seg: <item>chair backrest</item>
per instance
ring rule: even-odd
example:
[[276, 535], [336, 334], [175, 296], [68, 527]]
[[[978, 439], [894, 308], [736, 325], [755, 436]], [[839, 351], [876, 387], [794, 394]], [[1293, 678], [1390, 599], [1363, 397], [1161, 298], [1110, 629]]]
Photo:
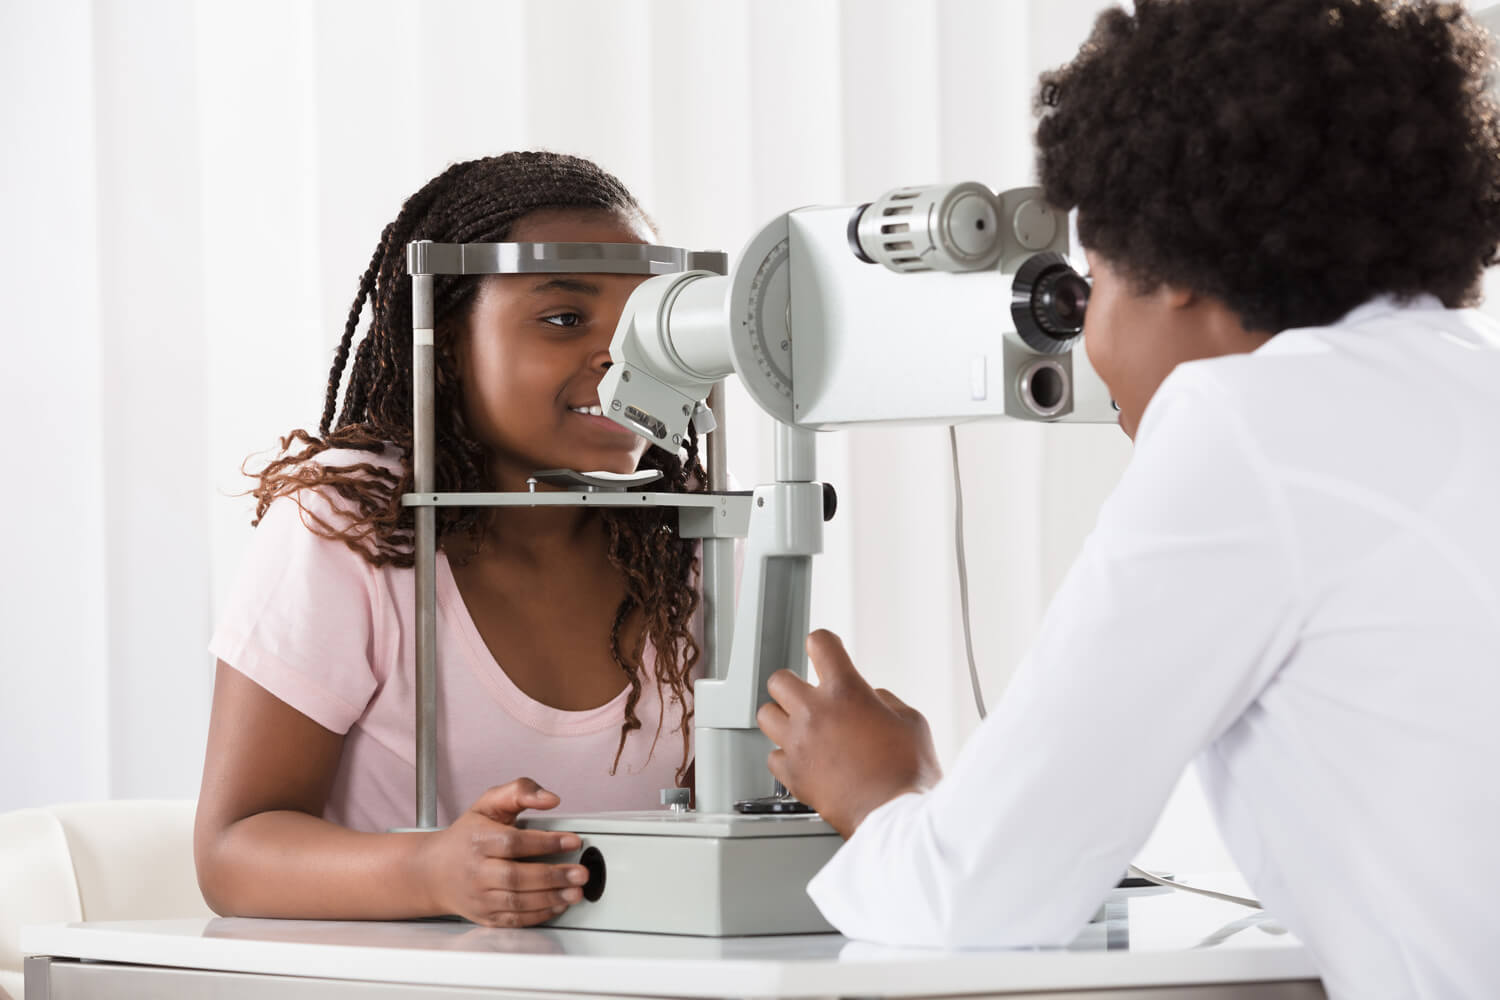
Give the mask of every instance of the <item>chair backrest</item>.
[[76, 921], [82, 918], [79, 896], [65, 832], [59, 819], [46, 809], [24, 809], [0, 815], [0, 992], [10, 1000], [22, 1000], [22, 956], [19, 950], [19, 930], [23, 924]]
[[85, 920], [114, 920], [212, 916], [198, 888], [192, 853], [193, 801], [120, 800], [49, 806], [0, 814], [0, 996], [8, 992], [13, 1000], [20, 1000], [22, 960], [17, 941], [22, 925]]

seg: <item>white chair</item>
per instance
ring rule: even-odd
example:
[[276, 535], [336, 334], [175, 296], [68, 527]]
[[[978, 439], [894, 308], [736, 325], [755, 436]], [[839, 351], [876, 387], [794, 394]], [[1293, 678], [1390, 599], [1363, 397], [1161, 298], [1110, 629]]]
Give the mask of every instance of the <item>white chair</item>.
[[150, 919], [213, 916], [198, 888], [192, 853], [193, 801], [138, 801], [120, 800], [59, 805], [0, 813], [0, 1000], [23, 1000], [22, 956], [19, 950], [19, 927], [28, 924], [89, 920]]

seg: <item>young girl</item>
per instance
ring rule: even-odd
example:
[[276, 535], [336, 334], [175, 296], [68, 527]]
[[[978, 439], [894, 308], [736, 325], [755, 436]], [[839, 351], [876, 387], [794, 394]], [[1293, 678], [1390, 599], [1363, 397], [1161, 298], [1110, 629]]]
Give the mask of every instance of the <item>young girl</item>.
[[[255, 545], [211, 643], [219, 662], [194, 845], [200, 883], [208, 903], [223, 914], [316, 918], [405, 918], [454, 913], [491, 926], [525, 926], [551, 918], [581, 898], [584, 869], [527, 860], [579, 846], [573, 834], [517, 830], [513, 824], [524, 809], [606, 810], [656, 807], [660, 789], [685, 784], [692, 760], [690, 687], [698, 660], [695, 546], [675, 533], [675, 512], [564, 508], [438, 508], [438, 833], [386, 833], [415, 820], [413, 516], [399, 501], [412, 487], [411, 288], [404, 261], [409, 241], [651, 243], [651, 225], [621, 182], [585, 160], [547, 153], [514, 153], [453, 165], [409, 198], [385, 231], [359, 286], [334, 363], [318, 435], [294, 430], [258, 478]], [[680, 462], [598, 415], [598, 386], [624, 302], [642, 277], [599, 274], [436, 278], [436, 469], [440, 491], [519, 491], [539, 468], [632, 472], [640, 465], [662, 471], [661, 489], [699, 490], [705, 480], [693, 436]], [[374, 315], [349, 369], [342, 412], [333, 419], [354, 333], [367, 300]]]

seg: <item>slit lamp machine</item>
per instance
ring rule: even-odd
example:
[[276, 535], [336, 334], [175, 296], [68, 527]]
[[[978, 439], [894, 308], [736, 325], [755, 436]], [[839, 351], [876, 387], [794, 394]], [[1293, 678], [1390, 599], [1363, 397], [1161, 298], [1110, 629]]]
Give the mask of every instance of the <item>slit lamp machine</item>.
[[[771, 746], [754, 721], [770, 674], [785, 668], [805, 677], [812, 559], [834, 505], [832, 491], [816, 480], [815, 433], [856, 425], [965, 422], [980, 419], [1112, 423], [1118, 418], [1107, 391], [1079, 350], [1089, 285], [1070, 263], [1067, 217], [1046, 205], [1035, 187], [996, 192], [972, 183], [896, 189], [865, 205], [803, 208], [778, 216], [749, 240], [730, 269], [725, 254], [637, 244], [411, 243], [407, 263], [413, 284], [414, 490], [402, 502], [415, 509], [418, 684], [416, 830], [436, 829], [436, 508], [443, 505], [510, 506], [569, 505], [678, 508], [680, 535], [703, 540], [704, 676], [695, 685], [696, 803], [689, 809], [686, 789], [663, 790], [663, 808], [646, 812], [527, 816], [522, 825], [577, 833], [583, 847], [553, 861], [582, 864], [591, 872], [584, 899], [554, 921], [557, 926], [711, 936], [828, 932], [804, 887], [842, 843], [837, 833], [779, 787], [765, 765]], [[677, 454], [692, 424], [712, 430], [723, 380], [733, 375], [774, 423], [774, 480], [747, 492], [728, 492], [722, 432], [708, 437], [709, 490], [701, 493], [650, 492], [654, 471], [622, 477], [567, 470], [538, 471], [536, 480], [558, 488], [525, 493], [439, 493], [434, 472], [434, 276], [568, 272], [648, 275], [628, 300], [610, 347], [612, 362], [599, 388], [603, 413], [658, 446]], [[734, 545], [745, 538], [744, 569], [736, 599]]]

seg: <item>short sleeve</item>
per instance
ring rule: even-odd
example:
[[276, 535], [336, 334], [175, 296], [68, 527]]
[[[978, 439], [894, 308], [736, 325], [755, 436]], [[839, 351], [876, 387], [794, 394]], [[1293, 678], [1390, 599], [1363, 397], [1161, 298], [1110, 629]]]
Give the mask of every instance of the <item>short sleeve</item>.
[[300, 493], [306, 514], [295, 498], [278, 499], [261, 520], [241, 572], [220, 617], [209, 648], [215, 656], [321, 726], [342, 735], [363, 715], [375, 690], [376, 622], [381, 621], [374, 567], [341, 541], [327, 538], [313, 530], [313, 514], [328, 522], [332, 519], [329, 504], [313, 490]]

